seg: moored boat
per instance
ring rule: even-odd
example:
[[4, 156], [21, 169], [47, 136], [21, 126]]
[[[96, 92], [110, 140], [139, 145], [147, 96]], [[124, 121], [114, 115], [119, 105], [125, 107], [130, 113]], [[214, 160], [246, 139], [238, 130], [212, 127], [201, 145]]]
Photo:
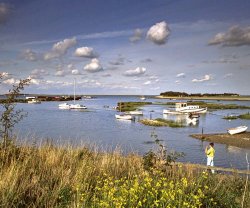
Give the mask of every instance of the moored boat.
[[232, 135], [244, 132], [246, 131], [248, 127], [246, 126], [237, 126], [239, 127], [231, 128], [227, 129], [227, 132], [231, 135]]
[[135, 118], [131, 115], [125, 114], [117, 114], [115, 115], [116, 119], [128, 120], [132, 120]]
[[71, 104], [69, 105], [70, 109], [87, 109], [87, 107], [83, 105], [79, 104]]
[[61, 103], [63, 104], [59, 104], [58, 108], [59, 106], [59, 109], [70, 109], [70, 104], [66, 103]]
[[175, 103], [175, 110], [165, 110], [164, 108], [163, 113], [166, 114], [184, 114], [195, 113], [199, 114], [208, 112], [207, 111], [207, 108], [200, 108], [200, 106], [198, 105], [187, 105], [187, 103]]
[[139, 110], [134, 110], [136, 111], [130, 111], [126, 114], [135, 115], [143, 115], [143, 112]]
[[59, 109], [87, 109], [87, 107], [83, 105], [79, 104], [75, 102], [76, 99], [75, 88], [76, 83], [75, 82], [76, 82], [74, 78], [74, 103], [73, 104], [63, 103], [58, 105]]
[[29, 105], [30, 104], [40, 104], [42, 102], [34, 98], [30, 100], [28, 100]]

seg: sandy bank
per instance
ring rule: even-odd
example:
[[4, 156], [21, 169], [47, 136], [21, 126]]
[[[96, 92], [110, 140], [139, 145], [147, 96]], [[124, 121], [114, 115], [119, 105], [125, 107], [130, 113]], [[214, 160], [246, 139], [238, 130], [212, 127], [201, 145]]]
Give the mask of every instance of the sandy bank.
[[191, 135], [191, 137], [202, 140], [217, 143], [226, 144], [231, 146], [235, 146], [237, 147], [250, 149], [250, 132], [247, 132], [243, 133], [234, 135], [224, 134], [226, 133], [216, 134], [195, 134]]
[[250, 97], [248, 96], [231, 97], [215, 97], [217, 96], [211, 97], [190, 97], [192, 96], [188, 97], [178, 97], [162, 96], [157, 96], [154, 98], [163, 99], [168, 99], [185, 100], [220, 100], [237, 101], [250, 101]]

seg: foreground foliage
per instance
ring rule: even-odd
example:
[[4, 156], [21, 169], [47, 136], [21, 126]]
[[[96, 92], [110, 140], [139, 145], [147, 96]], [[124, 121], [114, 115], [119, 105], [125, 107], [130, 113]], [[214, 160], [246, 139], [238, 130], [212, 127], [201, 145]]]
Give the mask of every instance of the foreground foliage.
[[[160, 162], [147, 171], [144, 167], [143, 159], [137, 155], [131, 154], [127, 156], [123, 156], [117, 151], [109, 153], [86, 148], [56, 147], [50, 144], [47, 144], [40, 147], [9, 145], [7, 149], [1, 147], [0, 156], [0, 206], [3, 207], [240, 207], [242, 200], [245, 183], [245, 179], [236, 175], [234, 176], [215, 174], [215, 175], [182, 166], [175, 165], [162, 167]], [[249, 188], [248, 186], [244, 202], [244, 207], [250, 207]]]

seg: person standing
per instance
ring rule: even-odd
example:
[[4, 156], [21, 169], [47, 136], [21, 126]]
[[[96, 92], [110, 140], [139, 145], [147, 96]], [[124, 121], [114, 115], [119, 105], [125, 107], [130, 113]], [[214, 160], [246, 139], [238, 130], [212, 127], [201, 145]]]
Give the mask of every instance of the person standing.
[[[214, 143], [210, 143], [209, 146], [206, 146], [205, 151], [205, 153], [207, 157], [207, 166], [214, 166], [214, 156], [215, 154]], [[215, 172], [212, 168], [211, 172], [213, 173]]]

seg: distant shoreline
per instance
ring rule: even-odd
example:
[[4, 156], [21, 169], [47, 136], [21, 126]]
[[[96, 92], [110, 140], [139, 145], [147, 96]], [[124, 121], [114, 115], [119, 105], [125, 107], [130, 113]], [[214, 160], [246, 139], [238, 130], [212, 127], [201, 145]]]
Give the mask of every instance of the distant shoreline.
[[160, 96], [155, 96], [155, 98], [160, 99], [170, 99], [175, 100], [173, 99], [180, 100], [217, 100], [234, 101], [250, 101], [250, 96], [243, 96], [231, 97], [215, 96], [207, 97], [209, 96], [199, 97], [192, 96], [184, 97], [168, 96], [164, 96], [158, 95]]

